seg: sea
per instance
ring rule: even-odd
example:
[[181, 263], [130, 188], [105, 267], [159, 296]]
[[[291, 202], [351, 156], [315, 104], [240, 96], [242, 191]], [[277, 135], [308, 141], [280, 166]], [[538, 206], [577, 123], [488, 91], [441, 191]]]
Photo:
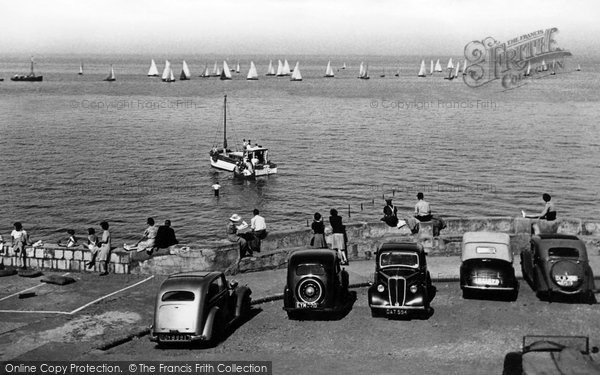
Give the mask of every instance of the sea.
[[[173, 56], [50, 55], [36, 57], [35, 72], [44, 76], [43, 83], [10, 82], [10, 76], [29, 72], [29, 56], [5, 56], [0, 62], [0, 129], [0, 232], [7, 241], [14, 222], [21, 221], [33, 240], [53, 242], [65, 237], [65, 229], [74, 229], [80, 237], [104, 220], [109, 221], [115, 245], [140, 239], [149, 216], [161, 224], [169, 218], [182, 244], [223, 239], [228, 218], [236, 212], [249, 223], [255, 208], [266, 218], [269, 232], [307, 228], [316, 211], [327, 217], [331, 208], [338, 209], [346, 224], [380, 220], [385, 198], [393, 198], [401, 216], [412, 215], [417, 193], [423, 191], [435, 214], [443, 217], [520, 216], [522, 209], [532, 214], [543, 210], [542, 192], [552, 194], [559, 216], [597, 220], [599, 216], [600, 156], [600, 59], [573, 56], [553, 75], [541, 74], [507, 90], [498, 79], [476, 88], [465, 83], [462, 75], [453, 80], [444, 80], [445, 72], [417, 78], [420, 62], [440, 59], [444, 67], [450, 57], [462, 63], [462, 56], [227, 56], [193, 55]], [[231, 173], [212, 169], [208, 154], [212, 146], [223, 143], [223, 95], [227, 95], [227, 136], [229, 147], [241, 147], [243, 139], [269, 148], [270, 159], [278, 165], [278, 174], [252, 181], [233, 180]], [[183, 59], [189, 64], [193, 79], [168, 83], [146, 75], [153, 57], [161, 72], [166, 58], [170, 60], [178, 78]], [[295, 83], [287, 77], [266, 77], [268, 62], [287, 59], [292, 67], [298, 61], [303, 80]], [[239, 62], [242, 70], [229, 81], [198, 77], [205, 68], [226, 59], [232, 68]], [[260, 80], [245, 80], [251, 59], [256, 64]], [[368, 66], [370, 80], [357, 79], [360, 62]], [[335, 78], [323, 78], [328, 60], [334, 68]], [[116, 82], [103, 82], [113, 64]], [[211, 186], [217, 182], [221, 185], [219, 198], [214, 196]], [[83, 61], [84, 75], [77, 74]]]

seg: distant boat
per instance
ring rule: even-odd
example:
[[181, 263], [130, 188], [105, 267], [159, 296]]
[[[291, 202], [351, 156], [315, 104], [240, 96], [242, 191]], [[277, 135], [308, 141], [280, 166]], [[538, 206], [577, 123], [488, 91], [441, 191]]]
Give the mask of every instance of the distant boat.
[[381, 73], [380, 77], [383, 78], [386, 76], [385, 72], [385, 68], [383, 68], [382, 75]]
[[297, 62], [291, 75], [291, 81], [302, 81], [302, 78], [301, 73], [299, 67], [299, 62]]
[[578, 63], [577, 69], [576, 67], [576, 71], [581, 71], [581, 67]]
[[555, 60], [553, 60], [551, 66], [551, 71], [550, 75], [556, 75], [555, 67], [556, 63]]
[[275, 76], [275, 71], [272, 62], [272, 60], [270, 60], [266, 75], [267, 76]]
[[283, 64], [281, 60], [278, 60], [278, 65], [277, 69], [276, 76], [282, 76], [283, 74]]
[[398, 68], [396, 73], [394, 75], [395, 77], [399, 77], [400, 73], [400, 68]]
[[191, 74], [188, 66], [185, 60], [182, 63], [182, 70], [180, 76], [180, 80], [190, 80], [191, 76]]
[[433, 75], [434, 71], [434, 64], [433, 60], [431, 60], [430, 67], [430, 75]]
[[159, 75], [159, 73], [156, 65], [154, 60], [152, 58], [151, 63], [147, 76], [152, 77], [158, 77]]
[[19, 81], [34, 82], [38, 82], [43, 81], [43, 76], [39, 76], [35, 75], [34, 70], [34, 61], [32, 57], [31, 59], [30, 72], [28, 75], [16, 75], [12, 77], [11, 78], [12, 81]]
[[434, 72], [443, 72], [439, 59], [436, 62], [434, 70]]
[[250, 64], [250, 68], [247, 76], [247, 80], [258, 80], [258, 74], [256, 68], [256, 67], [253, 61], [251, 61]]
[[345, 70], [347, 67], [346, 63], [344, 62], [341, 68], [341, 69]]
[[285, 59], [283, 64], [281, 64], [281, 60], [278, 61], [277, 77], [278, 76], [290, 76], [291, 74], [290, 68], [287, 59]]
[[116, 80], [115, 74], [114, 72], [113, 65], [111, 64], [109, 72], [109, 75], [103, 80], [111, 82]]
[[367, 80], [371, 78], [369, 76], [368, 73], [368, 65], [363, 65], [363, 62], [361, 62], [358, 78]]
[[163, 81], [169, 83], [174, 82], [176, 81], [174, 76], [172, 68], [169, 66], [168, 72], [167, 74], [167, 78], [165, 79], [163, 79]]
[[81, 62], [80, 65], [79, 71], [78, 75], [83, 75], [83, 62]]
[[447, 69], [454, 69], [454, 65], [451, 57], [448, 62]]
[[453, 68], [454, 70], [454, 65], [452, 61], [452, 58], [450, 58], [447, 65], [447, 71], [448, 75], [443, 79], [452, 80], [454, 79]]
[[211, 76], [215, 77], [220, 76], [220, 73], [217, 62], [215, 62], [214, 65], [212, 72], [210, 75]]
[[208, 66], [209, 65], [205, 65], [205, 67], [203, 71], [199, 76], [200, 77], [205, 78], [210, 77], [210, 72]]
[[238, 61], [236, 67], [235, 71], [236, 73], [240, 73], [240, 65]]
[[423, 59], [420, 66], [420, 69], [418, 73], [418, 77], [426, 77], [426, 67], [425, 62]]
[[323, 77], [334, 77], [334, 73], [332, 67], [331, 68], [331, 63], [329, 60], [326, 69], [325, 76]]
[[457, 62], [457, 63], [454, 73], [454, 78], [457, 78], [459, 74], [460, 68], [460, 62]]
[[228, 65], [226, 61], [224, 59], [223, 64], [223, 68], [220, 74], [220, 79], [223, 80], [230, 80], [232, 79], [231, 72], [228, 67]]
[[465, 75], [467, 75], [467, 69], [468, 67], [466, 59], [463, 64], [463, 70], [462, 68], [463, 73], [463, 77]]
[[526, 69], [526, 73], [525, 71], [524, 75], [526, 77], [531, 75], [531, 64], [529, 61]]
[[167, 60], [165, 60], [165, 66], [161, 76], [161, 78], [164, 82], [165, 81], [169, 78], [170, 62]]

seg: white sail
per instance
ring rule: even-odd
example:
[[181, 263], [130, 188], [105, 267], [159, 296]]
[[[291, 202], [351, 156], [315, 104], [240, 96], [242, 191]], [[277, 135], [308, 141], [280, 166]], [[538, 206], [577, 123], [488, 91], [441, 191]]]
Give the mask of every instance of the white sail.
[[420, 69], [418, 73], [418, 77], [425, 77], [426, 75], [426, 67], [425, 62], [423, 59], [420, 66]]
[[346, 63], [344, 61], [342, 68], [340, 69], [346, 69], [347, 67]]
[[217, 62], [215, 62], [214, 65], [211, 75], [212, 76], [219, 76], [220, 74]]
[[251, 61], [250, 66], [250, 68], [247, 76], [247, 80], [258, 80], [258, 74], [256, 68], [256, 67], [253, 61]]
[[460, 62], [457, 62], [457, 63], [454, 74], [454, 78], [457, 78], [460, 70]]
[[429, 74], [432, 75], [434, 71], [434, 64], [433, 60], [431, 60], [430, 65], [430, 70]]
[[283, 72], [283, 75], [289, 76], [291, 73], [289, 64], [286, 58], [284, 61], [283, 69], [282, 74]]
[[363, 76], [361, 78], [365, 79], [369, 79], [370, 78], [368, 72], [368, 65], [369, 64], [365, 65], [364, 72]]
[[165, 67], [162, 74], [161, 78], [163, 81], [167, 79], [169, 74], [170, 64], [170, 63], [167, 59], [165, 62]]
[[325, 77], [334, 77], [334, 73], [332, 67], [331, 68], [331, 63], [332, 62], [328, 61], [327, 68], [326, 67]]
[[159, 72], [156, 65], [154, 60], [152, 58], [151, 62], [151, 66], [150, 67], [147, 75], [150, 76], [159, 76]]
[[465, 59], [463, 63], [463, 67], [462, 69], [463, 75], [467, 75], [467, 69], [468, 67], [467, 62]]
[[83, 62], [80, 63], [79, 73], [77, 74], [82, 75], [83, 75]]
[[188, 80], [191, 78], [191, 74], [188, 66], [185, 60], [182, 63], [182, 70], [180, 75], [180, 79], [183, 80]]
[[166, 81], [167, 82], [175, 82], [175, 80], [172, 68], [170, 66], [169, 68], [168, 77]]
[[278, 76], [282, 76], [283, 74], [283, 65], [281, 61], [282, 60], [278, 60], [278, 64], [277, 71], [276, 75]]
[[453, 69], [454, 67], [453, 62], [451, 57], [448, 62], [447, 69]]
[[226, 61], [223, 61], [223, 68], [221, 72], [220, 77], [223, 80], [229, 80], [232, 78], [230, 69], [229, 68]]
[[236, 73], [240, 73], [240, 65], [238, 61], [236, 67], [235, 71]]
[[579, 63], [576, 69], [576, 71], [581, 71], [581, 67]]
[[291, 75], [291, 81], [302, 81], [302, 77], [299, 68], [299, 62], [297, 62]]
[[527, 68], [525, 73], [524, 76], [530, 76], [531, 72], [531, 64], [532, 63], [528, 62]]
[[360, 78], [364, 76], [364, 72], [365, 72], [364, 68], [364, 64], [362, 61], [360, 64], [359, 70], [359, 74], [358, 78]]
[[266, 75], [268, 76], [272, 76], [275, 75], [275, 71], [272, 62], [272, 60], [270, 60]]
[[436, 62], [434, 70], [436, 72], [441, 72], [443, 71], [441, 67], [441, 65], [439, 60], [439, 58]]
[[111, 63], [109, 74], [105, 80], [106, 81], [114, 81], [116, 80], [114, 71], [113, 66]]

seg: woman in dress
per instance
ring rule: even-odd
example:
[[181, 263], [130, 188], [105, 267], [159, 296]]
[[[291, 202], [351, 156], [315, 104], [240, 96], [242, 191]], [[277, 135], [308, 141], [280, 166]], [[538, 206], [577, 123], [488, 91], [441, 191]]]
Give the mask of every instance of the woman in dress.
[[314, 215], [314, 219], [311, 226], [314, 233], [311, 242], [311, 246], [315, 248], [328, 248], [327, 244], [325, 240], [325, 234], [324, 236], [325, 227], [320, 213], [316, 212]]
[[91, 259], [86, 265], [87, 269], [91, 269], [93, 268], [95, 264], [96, 258], [100, 249], [99, 250], [98, 243], [98, 239], [95, 233], [95, 229], [93, 228], [88, 228], [87, 244], [87, 248], [90, 250], [91, 254]]
[[109, 225], [105, 220], [99, 224], [103, 230], [102, 239], [97, 243], [101, 246], [98, 253], [97, 260], [100, 265], [100, 276], [108, 275], [108, 269], [109, 255], [111, 248], [111, 236], [109, 230]]
[[345, 227], [342, 222], [342, 217], [338, 215], [337, 209], [331, 209], [329, 221], [332, 228], [332, 249], [337, 249], [342, 265], [347, 265], [349, 264], [347, 256], [346, 243], [346, 234]]

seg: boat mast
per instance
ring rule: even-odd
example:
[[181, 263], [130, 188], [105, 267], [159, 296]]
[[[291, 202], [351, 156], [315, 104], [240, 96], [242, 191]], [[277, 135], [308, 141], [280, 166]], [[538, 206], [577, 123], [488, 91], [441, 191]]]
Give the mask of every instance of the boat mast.
[[32, 56], [31, 59], [31, 70], [30, 75], [33, 76], [34, 76], [34, 61]]
[[227, 99], [227, 95], [224, 95], [224, 133], [223, 148], [225, 153], [227, 149], [227, 145], [226, 128], [226, 111]]

